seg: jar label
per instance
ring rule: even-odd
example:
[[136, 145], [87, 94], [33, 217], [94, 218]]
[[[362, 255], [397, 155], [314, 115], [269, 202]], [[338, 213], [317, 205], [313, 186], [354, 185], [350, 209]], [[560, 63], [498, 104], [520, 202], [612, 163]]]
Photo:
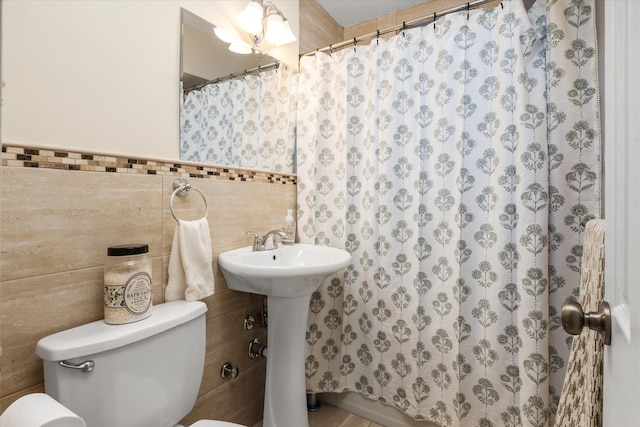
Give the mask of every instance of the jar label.
[[124, 286], [120, 285], [113, 286], [105, 285], [104, 288], [104, 307], [109, 308], [113, 308], [122, 307], [124, 304]]
[[149, 307], [151, 303], [152, 284], [151, 277], [147, 272], [140, 272], [130, 277], [128, 281], [125, 283], [124, 294], [124, 306], [131, 314], [138, 315], [145, 313]]

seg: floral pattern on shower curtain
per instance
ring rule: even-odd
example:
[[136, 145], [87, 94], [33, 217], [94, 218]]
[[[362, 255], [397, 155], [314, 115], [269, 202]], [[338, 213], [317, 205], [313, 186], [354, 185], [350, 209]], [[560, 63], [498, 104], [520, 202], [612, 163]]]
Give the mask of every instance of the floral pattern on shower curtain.
[[404, 31], [388, 40], [375, 40], [369, 45], [301, 58], [298, 98], [298, 230], [301, 241], [344, 248], [352, 254], [352, 265], [332, 277], [312, 296], [307, 337], [309, 352], [305, 367], [309, 392], [352, 391], [395, 407], [417, 419], [430, 420], [444, 426], [547, 426], [553, 421], [568, 351], [566, 335], [560, 328], [559, 307], [578, 288], [583, 221], [599, 215], [599, 138], [593, 4], [579, 0], [538, 1], [528, 14], [519, 0], [512, 0], [496, 8], [447, 15], [426, 26]]
[[295, 132], [295, 95], [297, 88], [297, 72], [281, 65], [278, 69], [263, 72], [257, 75], [248, 75], [217, 83], [210, 84], [199, 90], [193, 90], [181, 98], [180, 113], [180, 159], [185, 160], [266, 170], [290, 172], [294, 170]]

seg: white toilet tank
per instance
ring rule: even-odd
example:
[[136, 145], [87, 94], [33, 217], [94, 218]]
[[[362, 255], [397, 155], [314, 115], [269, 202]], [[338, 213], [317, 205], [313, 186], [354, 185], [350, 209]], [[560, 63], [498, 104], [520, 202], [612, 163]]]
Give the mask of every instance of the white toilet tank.
[[[152, 315], [147, 319], [124, 325], [108, 325], [102, 320], [57, 333], [42, 339], [37, 343], [36, 354], [44, 360], [45, 392], [84, 419], [88, 427], [172, 427], [191, 411], [195, 403], [203, 375], [205, 352], [205, 320], [206, 304], [199, 302], [175, 301], [154, 306]], [[89, 372], [61, 366], [61, 361], [70, 365], [80, 365], [91, 360], [95, 366]]]

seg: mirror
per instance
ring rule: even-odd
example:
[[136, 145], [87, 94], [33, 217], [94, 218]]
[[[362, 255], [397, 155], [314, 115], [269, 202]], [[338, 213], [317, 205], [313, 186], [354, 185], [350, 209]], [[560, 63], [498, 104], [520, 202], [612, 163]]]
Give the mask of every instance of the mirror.
[[215, 25], [192, 13], [185, 9], [181, 9], [182, 34], [181, 47], [181, 79], [183, 83], [183, 89], [188, 90], [193, 87], [219, 78], [223, 78], [232, 74], [238, 74], [246, 70], [276, 62], [277, 60], [268, 55], [257, 51], [253, 54], [237, 54], [228, 50], [229, 45], [218, 38], [214, 33]]
[[222, 41], [214, 33], [215, 25], [182, 8], [181, 70], [180, 135], [180, 159], [199, 162], [287, 172], [294, 172], [293, 157], [295, 142], [295, 105], [296, 73], [280, 63], [272, 57], [255, 49], [252, 54], [237, 54], [228, 49], [229, 44]]

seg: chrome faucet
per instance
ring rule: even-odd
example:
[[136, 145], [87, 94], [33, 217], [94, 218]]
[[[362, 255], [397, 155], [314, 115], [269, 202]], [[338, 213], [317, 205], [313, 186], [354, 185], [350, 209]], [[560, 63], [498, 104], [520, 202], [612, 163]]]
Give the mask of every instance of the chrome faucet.
[[[246, 235], [250, 235], [254, 236], [253, 251], [262, 251], [274, 249], [278, 249], [277, 236], [284, 238], [289, 235], [281, 229], [275, 229], [277, 230], [272, 230], [265, 234], [264, 236], [257, 232], [253, 231], [248, 231]], [[267, 248], [270, 241], [272, 242], [271, 247]]]

